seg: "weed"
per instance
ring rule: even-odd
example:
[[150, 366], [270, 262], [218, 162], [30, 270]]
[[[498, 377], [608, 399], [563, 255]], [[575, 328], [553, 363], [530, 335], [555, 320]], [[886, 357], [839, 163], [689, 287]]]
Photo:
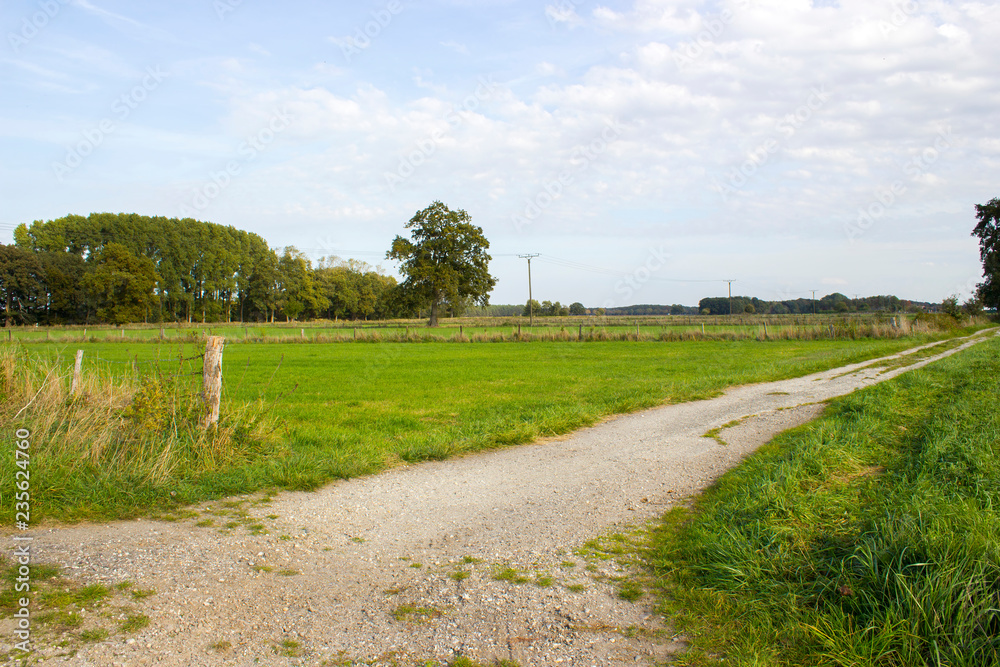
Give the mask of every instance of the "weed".
[[637, 582], [629, 580], [623, 583], [619, 589], [618, 596], [622, 599], [630, 602], [634, 602], [640, 598], [641, 598], [644, 593], [642, 586]]
[[432, 607], [416, 607], [412, 605], [401, 605], [392, 612], [393, 617], [396, 621], [403, 622], [425, 622], [440, 617], [442, 612]]
[[276, 654], [285, 657], [300, 657], [304, 655], [304, 651], [300, 643], [294, 640], [286, 639], [276, 645], [272, 646], [272, 648]]
[[101, 628], [97, 628], [95, 629], [85, 630], [81, 632], [79, 636], [82, 642], [93, 643], [104, 641], [109, 637], [109, 633], [107, 629]]
[[465, 657], [459, 657], [449, 663], [449, 667], [520, 667], [520, 664], [514, 661], [504, 659], [494, 660], [493, 662], [486, 664], [473, 661]]
[[149, 626], [150, 622], [149, 617], [143, 614], [135, 614], [131, 615], [128, 615], [126, 619], [122, 621], [119, 625], [121, 631], [128, 633], [136, 632]]
[[498, 564], [494, 566], [493, 579], [499, 581], [505, 581], [516, 584], [528, 583], [530, 579], [523, 575], [519, 570], [508, 565], [500, 565]]

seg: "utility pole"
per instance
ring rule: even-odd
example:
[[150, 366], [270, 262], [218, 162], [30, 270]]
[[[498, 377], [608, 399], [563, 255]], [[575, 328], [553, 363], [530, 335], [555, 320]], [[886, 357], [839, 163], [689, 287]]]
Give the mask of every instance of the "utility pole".
[[812, 294], [812, 301], [814, 316], [816, 313], [816, 301], [815, 296], [816, 290], [811, 290]]
[[532, 258], [539, 256], [538, 252], [533, 254], [517, 255], [521, 258], [527, 259], [529, 288], [529, 327], [533, 327], [533, 312], [531, 280], [531, 275], [530, 266]]
[[732, 298], [731, 287], [733, 280], [725, 280], [728, 284], [729, 298], [729, 315], [732, 316]]

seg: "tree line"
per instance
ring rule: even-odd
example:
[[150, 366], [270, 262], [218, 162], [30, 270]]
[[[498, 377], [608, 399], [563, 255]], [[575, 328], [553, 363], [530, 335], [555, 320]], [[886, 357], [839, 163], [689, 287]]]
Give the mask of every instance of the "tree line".
[[5, 310], [4, 324], [81, 324], [85, 323], [274, 321], [317, 317], [353, 319], [372, 319], [413, 315], [417, 307], [401, 293], [395, 279], [363, 262], [330, 257], [314, 262], [292, 246], [276, 252], [261, 236], [228, 226], [194, 220], [124, 214], [98, 213], [85, 217], [77, 215], [19, 225], [14, 232], [14, 245], [0, 245], [0, 298]]
[[882, 295], [851, 299], [841, 293], [833, 293], [816, 300], [801, 298], [791, 300], [771, 301], [762, 300], [756, 297], [741, 296], [725, 297], [709, 297], [701, 299], [698, 306], [698, 313], [714, 315], [741, 314], [791, 314], [836, 313], [893, 312], [904, 312], [921, 309], [916, 303], [900, 299], [892, 295]]

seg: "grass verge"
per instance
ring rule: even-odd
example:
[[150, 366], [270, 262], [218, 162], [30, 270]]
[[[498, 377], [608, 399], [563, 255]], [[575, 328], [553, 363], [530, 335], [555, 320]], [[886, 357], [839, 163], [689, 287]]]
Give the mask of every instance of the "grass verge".
[[924, 665], [968, 667], [1000, 663], [1000, 503], [1000, 340], [993, 339], [939, 362], [833, 402], [821, 419], [779, 436], [701, 496], [691, 508], [675, 510], [665, 517], [647, 561], [661, 583], [663, 611], [693, 640], [693, 649], [677, 659], [678, 664], [779, 665]]

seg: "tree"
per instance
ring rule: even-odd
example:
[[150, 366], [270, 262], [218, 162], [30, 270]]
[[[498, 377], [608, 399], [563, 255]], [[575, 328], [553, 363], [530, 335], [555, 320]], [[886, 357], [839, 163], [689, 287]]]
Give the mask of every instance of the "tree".
[[981, 315], [983, 309], [981, 300], [978, 295], [973, 295], [963, 303], [962, 308], [963, 312], [971, 317], [975, 317]]
[[5, 311], [5, 326], [12, 326], [16, 320], [23, 323], [28, 320], [30, 312], [44, 295], [43, 276], [43, 268], [35, 254], [12, 245], [8, 246], [0, 244], [0, 293]]
[[486, 251], [490, 246], [480, 227], [472, 225], [470, 216], [463, 210], [452, 211], [440, 201], [435, 201], [428, 207], [416, 213], [406, 225], [411, 231], [412, 240], [396, 236], [386, 257], [402, 262], [400, 270], [406, 278], [402, 285], [419, 303], [430, 306], [429, 327], [437, 326], [439, 309], [442, 303], [456, 304], [466, 296], [482, 306], [488, 305], [489, 295], [497, 281], [488, 271], [488, 264], [491, 258]]
[[148, 257], [138, 257], [130, 252], [126, 246], [116, 243], [110, 243], [100, 251], [96, 259], [96, 268], [82, 278], [83, 286], [96, 303], [98, 318], [117, 324], [144, 320], [158, 301], [153, 292], [158, 280], [154, 263]]
[[1000, 198], [994, 198], [984, 205], [976, 205], [976, 216], [979, 221], [971, 234], [979, 238], [981, 260], [983, 264], [983, 275], [985, 280], [978, 285], [977, 292], [980, 299], [985, 306], [995, 309], [1000, 308]]
[[941, 306], [942, 311], [956, 319], [960, 318], [962, 313], [958, 303], [958, 295], [951, 295], [943, 300]]
[[542, 314], [542, 305], [536, 300], [532, 299], [527, 302], [523, 308], [522, 315], [527, 318], [530, 314]]
[[573, 302], [569, 307], [569, 314], [575, 316], [581, 316], [586, 314], [586, 310], [583, 304], [579, 302]]
[[305, 312], [311, 316], [326, 310], [330, 301], [317, 289], [311, 264], [307, 256], [293, 246], [288, 246], [278, 261], [278, 278], [281, 289], [279, 304], [285, 315], [287, 320], [296, 320], [301, 312]]

